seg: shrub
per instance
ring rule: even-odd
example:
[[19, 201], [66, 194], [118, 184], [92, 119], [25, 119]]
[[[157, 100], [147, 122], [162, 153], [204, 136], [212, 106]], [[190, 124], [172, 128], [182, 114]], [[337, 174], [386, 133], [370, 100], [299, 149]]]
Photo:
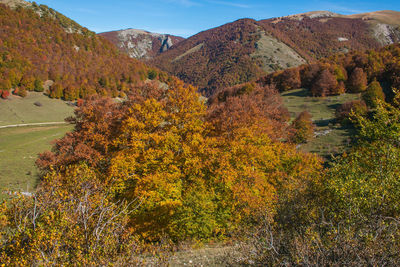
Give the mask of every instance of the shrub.
[[362, 94], [363, 99], [368, 106], [372, 108], [375, 108], [378, 100], [384, 101], [385, 99], [385, 95], [379, 82], [375, 80], [369, 84], [366, 91]]
[[41, 80], [39, 79], [35, 79], [34, 84], [34, 91], [39, 92], [43, 92], [44, 90], [43, 84]]
[[148, 71], [148, 79], [152, 80], [156, 79], [157, 75], [158, 75], [156, 71], [152, 69]]
[[7, 99], [10, 94], [9, 91], [5, 90], [1, 90], [3, 91], [0, 90], [0, 91], [1, 98], [6, 99]]
[[299, 114], [295, 120], [293, 121], [292, 126], [294, 130], [294, 132], [290, 138], [290, 142], [291, 141], [298, 144], [302, 143], [306, 143], [313, 137], [314, 131], [314, 125], [311, 118], [312, 118], [311, 114], [307, 111], [303, 111], [303, 112]]
[[365, 91], [367, 87], [367, 75], [363, 70], [362, 68], [355, 68], [351, 74], [349, 79], [348, 80], [348, 88], [352, 93], [356, 93]]
[[[339, 107], [337, 109], [335, 113], [336, 120], [341, 123], [344, 124], [349, 124], [354, 117], [354, 115], [359, 115], [363, 116], [367, 113], [368, 109], [364, 101], [360, 100], [355, 100], [343, 104]], [[352, 117], [352, 112], [354, 113]]]

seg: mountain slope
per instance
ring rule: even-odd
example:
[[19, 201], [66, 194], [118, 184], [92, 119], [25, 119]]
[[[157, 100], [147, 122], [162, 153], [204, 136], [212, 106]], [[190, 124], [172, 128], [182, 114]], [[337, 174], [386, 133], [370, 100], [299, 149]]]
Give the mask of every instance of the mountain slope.
[[[70, 100], [95, 94], [117, 96], [129, 90], [136, 84], [147, 79], [150, 68], [143, 63], [122, 54], [115, 46], [105, 39], [82, 27], [77, 23], [46, 7], [27, 4], [27, 8], [12, 8], [0, 3], [0, 65], [0, 90], [14, 93], [22, 96], [26, 95], [26, 90], [34, 90], [39, 91], [43, 90], [43, 83], [47, 80], [54, 81], [47, 93], [52, 97]], [[152, 78], [156, 78], [157, 72], [153, 72]]]
[[184, 80], [197, 86], [207, 95], [212, 95], [214, 91], [222, 87], [229, 86], [252, 80], [261, 73], [270, 72], [299, 65], [340, 52], [344, 52], [377, 48], [400, 40], [400, 12], [392, 11], [384, 11], [347, 16], [325, 11], [316, 11], [307, 13], [278, 18], [257, 21], [250, 19], [243, 19], [208, 30], [195, 35], [177, 44], [151, 61], [154, 65]]
[[186, 81], [198, 86], [202, 89], [207, 88], [207, 94], [211, 94], [217, 88], [254, 79], [262, 70], [255, 62], [250, 55], [256, 52], [255, 44], [260, 38], [260, 28], [255, 20], [247, 19], [241, 20], [199, 33], [181, 42], [174, 46], [169, 50], [157, 57], [151, 62], [162, 69], [177, 76]]
[[149, 59], [154, 57], [158, 55], [163, 52], [167, 51], [171, 46], [176, 44], [185, 39], [184, 38], [176, 36], [166, 34], [152, 33], [146, 31], [134, 29], [128, 29], [124, 30], [100, 33], [99, 35], [104, 37], [113, 43], [121, 50], [126, 53], [133, 58], [138, 58]]

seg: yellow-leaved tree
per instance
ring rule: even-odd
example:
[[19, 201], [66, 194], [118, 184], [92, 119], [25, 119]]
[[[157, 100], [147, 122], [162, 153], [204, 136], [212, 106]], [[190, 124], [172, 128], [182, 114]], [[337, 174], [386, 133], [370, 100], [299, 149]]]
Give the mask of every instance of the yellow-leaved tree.
[[[43, 170], [54, 168], [59, 172], [64, 173], [62, 166], [84, 161], [98, 176], [102, 186], [110, 191], [115, 201], [139, 201], [139, 207], [130, 213], [130, 226], [146, 240], [158, 240], [165, 235], [174, 240], [219, 238], [230, 234], [244, 223], [248, 223], [261, 213], [266, 212], [272, 216], [277, 212], [277, 204], [280, 199], [289, 200], [317, 179], [321, 166], [317, 157], [298, 152], [293, 145], [282, 143], [279, 139], [286, 127], [278, 104], [270, 100], [280, 97], [273, 92], [257, 88], [244, 94], [234, 94], [216, 107], [208, 109], [194, 87], [188, 86], [177, 80], [171, 80], [168, 86], [155, 82], [146, 83], [133, 92], [124, 103], [112, 104], [104, 100], [93, 100], [83, 104], [77, 111], [75, 131], [57, 142], [54, 152], [43, 154], [39, 162]], [[96, 155], [96, 161], [89, 155]]]

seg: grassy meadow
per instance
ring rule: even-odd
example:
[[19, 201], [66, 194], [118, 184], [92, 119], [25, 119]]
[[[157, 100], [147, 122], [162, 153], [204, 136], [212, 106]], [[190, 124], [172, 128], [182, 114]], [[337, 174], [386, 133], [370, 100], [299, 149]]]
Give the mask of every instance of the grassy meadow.
[[[5, 197], [4, 191], [32, 191], [35, 187], [38, 181], [37, 170], [34, 163], [38, 154], [51, 148], [51, 141], [61, 137], [67, 132], [72, 130], [72, 126], [67, 124], [57, 124], [59, 125], [31, 126], [4, 128], [0, 128], [0, 199]], [[0, 100], [0, 111], [2, 115], [0, 119], [0, 126], [30, 123], [53, 122], [62, 122], [64, 118], [73, 115], [73, 107], [69, 106], [64, 101], [51, 99], [40, 93], [31, 93], [25, 98], [11, 97], [7, 100]], [[33, 104], [40, 103], [40, 106]]]
[[10, 96], [9, 99], [0, 101], [0, 126], [15, 124], [30, 123], [53, 122], [62, 122], [67, 117], [73, 115], [73, 107], [67, 104], [67, 102], [57, 99], [52, 99], [42, 94], [42, 93], [31, 92], [24, 98], [14, 96]]
[[344, 94], [336, 96], [322, 97], [314, 97], [310, 96], [308, 90], [304, 89], [297, 89], [282, 93], [283, 100], [290, 113], [292, 120], [300, 113], [306, 109], [312, 116], [312, 118], [316, 127], [315, 131], [316, 137], [312, 139], [309, 143], [301, 145], [300, 148], [305, 151], [316, 153], [324, 157], [329, 157], [342, 151], [348, 144], [351, 134], [351, 129], [345, 128], [339, 124], [335, 124], [335, 110], [342, 104], [353, 100], [360, 99], [360, 94]]

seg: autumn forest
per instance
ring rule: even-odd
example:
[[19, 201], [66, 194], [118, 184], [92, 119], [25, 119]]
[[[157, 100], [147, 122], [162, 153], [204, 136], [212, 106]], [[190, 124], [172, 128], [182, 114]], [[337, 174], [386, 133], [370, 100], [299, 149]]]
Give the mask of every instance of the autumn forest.
[[[154, 58], [141, 61], [130, 57], [107, 39], [94, 33], [50, 8], [33, 2], [27, 6], [11, 7], [0, 3], [0, 106], [9, 101], [24, 101], [32, 94], [42, 94], [53, 100], [60, 99], [74, 107], [74, 114], [64, 120], [72, 127], [66, 134], [52, 142], [50, 151], [41, 151], [34, 160], [38, 170], [37, 186], [30, 192], [11, 192], [0, 204], [0, 266], [181, 266], [177, 262], [185, 245], [193, 254], [205, 247], [224, 248], [211, 262], [198, 262], [190, 266], [396, 266], [400, 264], [400, 58], [400, 45], [394, 33], [393, 44], [381, 44], [370, 35], [368, 25], [363, 19], [337, 18], [323, 22], [311, 18], [252, 21], [245, 19], [203, 32], [180, 42]], [[318, 138], [318, 125], [307, 106], [300, 106], [301, 111], [293, 114], [286, 105], [282, 94], [303, 88], [309, 101], [326, 101], [336, 96], [351, 96], [353, 100], [334, 106], [334, 119], [326, 122], [350, 134], [346, 147], [327, 157], [302, 148]], [[252, 56], [264, 31], [291, 48], [302, 58], [301, 63], [266, 71]], [[341, 35], [352, 38], [345, 51], [342, 43], [329, 41], [330, 36], [335, 36], [339, 30]]]

